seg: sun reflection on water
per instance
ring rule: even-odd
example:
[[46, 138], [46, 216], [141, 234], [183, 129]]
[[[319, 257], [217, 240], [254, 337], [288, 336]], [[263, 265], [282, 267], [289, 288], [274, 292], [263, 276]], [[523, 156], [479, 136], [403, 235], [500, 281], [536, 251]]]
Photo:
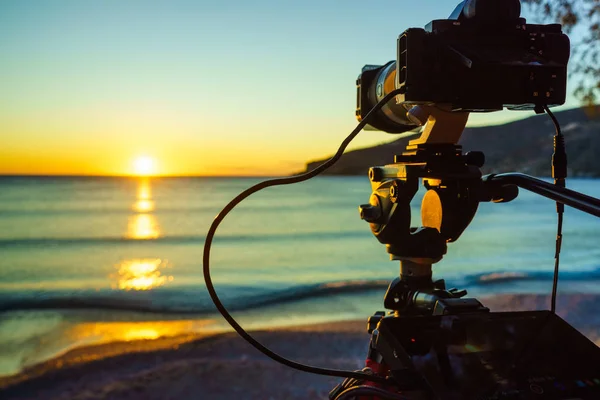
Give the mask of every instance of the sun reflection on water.
[[143, 213], [146, 212], [150, 212], [154, 210], [154, 205], [153, 201], [149, 200], [146, 200], [141, 199], [137, 200], [133, 207], [134, 211]]
[[150, 212], [154, 211], [154, 202], [152, 201], [151, 192], [150, 181], [147, 179], [143, 179], [139, 181], [136, 201], [133, 205], [133, 210], [137, 212], [143, 213]]
[[[115, 282], [112, 286], [116, 289], [127, 290], [149, 290], [164, 285], [166, 282], [174, 280], [172, 276], [168, 276], [162, 275], [161, 270], [169, 266], [165, 259], [158, 258], [137, 258], [123, 261], [116, 265], [117, 272], [109, 276]], [[137, 191], [136, 201], [131, 208], [137, 212], [129, 217], [128, 227], [125, 238], [142, 240], [155, 239], [161, 236], [160, 228], [156, 219], [150, 212], [154, 210], [154, 205], [151, 194], [150, 180], [146, 178], [139, 180]]]
[[151, 190], [150, 183], [149, 179], [140, 179], [137, 194], [137, 199], [140, 200], [150, 200], [151, 198]]
[[155, 239], [160, 237], [160, 231], [156, 219], [153, 215], [149, 214], [137, 214], [130, 217], [128, 227], [127, 237], [133, 239]]
[[160, 338], [184, 335], [197, 334], [204, 331], [209, 334], [212, 330], [210, 327], [216, 322], [207, 318], [206, 320], [143, 321], [129, 322], [104, 322], [84, 323], [78, 324], [70, 329], [67, 335], [76, 342], [86, 342], [86, 344], [98, 344], [111, 342], [145, 340], [152, 340]]
[[159, 287], [173, 280], [172, 276], [163, 275], [160, 270], [169, 266], [168, 261], [158, 259], [134, 259], [121, 262], [117, 267], [117, 273], [113, 275], [115, 282], [112, 288], [123, 290], [133, 290], [144, 291]]
[[123, 332], [123, 338], [125, 341], [140, 340], [149, 340], [156, 339], [162, 336], [160, 331], [155, 327], [141, 327], [132, 329], [132, 328], [128, 329]]
[[132, 209], [137, 213], [129, 217], [128, 227], [126, 237], [130, 239], [146, 240], [151, 239], [155, 239], [161, 236], [159, 225], [155, 217], [151, 212], [155, 210], [155, 205], [151, 195], [150, 179], [143, 179], [139, 181], [136, 200], [132, 206]]

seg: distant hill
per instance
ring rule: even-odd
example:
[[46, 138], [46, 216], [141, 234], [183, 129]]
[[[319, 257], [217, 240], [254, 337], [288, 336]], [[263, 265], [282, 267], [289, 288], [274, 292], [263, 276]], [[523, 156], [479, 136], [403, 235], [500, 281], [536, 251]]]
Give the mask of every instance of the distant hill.
[[[466, 128], [461, 138], [460, 143], [465, 151], [478, 150], [485, 152], [486, 162], [483, 173], [522, 172], [539, 176], [551, 176], [550, 162], [553, 149], [554, 126], [547, 115], [543, 114], [501, 125], [471, 128]], [[569, 176], [600, 177], [600, 105], [593, 108], [578, 108], [555, 113], [565, 136], [568, 156]], [[332, 175], [366, 175], [370, 166], [389, 164], [393, 162], [394, 155], [402, 153], [408, 141], [416, 137], [399, 139], [390, 143], [348, 152], [331, 168], [325, 173]], [[327, 159], [308, 162], [306, 169], [310, 171]]]

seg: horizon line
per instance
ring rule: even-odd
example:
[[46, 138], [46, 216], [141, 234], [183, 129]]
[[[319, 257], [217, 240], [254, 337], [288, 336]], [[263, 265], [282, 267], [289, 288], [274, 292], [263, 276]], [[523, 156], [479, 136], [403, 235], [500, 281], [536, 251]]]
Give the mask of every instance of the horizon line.
[[130, 178], [134, 179], [169, 178], [273, 178], [279, 175], [195, 175], [191, 174], [189, 175], [140, 175], [118, 174], [51, 174], [35, 173], [31, 174], [15, 173], [0, 173], [0, 178], [6, 178], [10, 177], [19, 178]]

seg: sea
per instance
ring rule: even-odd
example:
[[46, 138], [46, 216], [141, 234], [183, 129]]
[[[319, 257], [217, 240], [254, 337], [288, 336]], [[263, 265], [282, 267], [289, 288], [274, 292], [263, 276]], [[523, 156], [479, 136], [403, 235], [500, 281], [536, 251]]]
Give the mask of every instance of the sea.
[[[10, 375], [74, 348], [114, 342], [151, 339], [175, 335], [219, 332], [229, 329], [208, 296], [202, 273], [202, 253], [207, 232], [215, 215], [238, 193], [261, 180], [256, 178], [4, 177], [0, 177], [0, 375]], [[367, 177], [319, 177], [300, 184], [268, 188], [249, 197], [229, 214], [217, 231], [211, 253], [211, 275], [221, 300], [244, 328], [256, 329], [367, 318], [375, 311], [383, 309], [383, 296], [389, 282], [399, 274], [399, 262], [390, 260], [384, 246], [373, 237], [367, 224], [359, 218], [358, 205], [368, 202], [371, 190]], [[446, 256], [434, 266], [434, 278], [444, 278], [449, 286], [467, 289], [474, 298], [506, 293], [551, 293], [557, 220], [554, 202], [522, 190], [515, 201], [503, 204], [482, 203], [475, 218], [457, 242], [449, 244]], [[600, 293], [600, 220], [568, 207], [565, 216], [559, 294], [571, 292]], [[569, 179], [568, 187], [600, 198], [600, 179]], [[413, 202], [412, 213], [415, 226], [419, 224], [420, 191]]]

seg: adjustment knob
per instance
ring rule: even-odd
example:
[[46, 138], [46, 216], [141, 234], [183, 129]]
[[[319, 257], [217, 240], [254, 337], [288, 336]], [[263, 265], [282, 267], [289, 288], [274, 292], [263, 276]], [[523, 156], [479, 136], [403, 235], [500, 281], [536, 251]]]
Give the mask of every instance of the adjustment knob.
[[461, 298], [468, 294], [466, 290], [458, 290], [457, 288], [453, 288], [448, 291], [454, 299], [455, 298]]
[[476, 166], [480, 168], [485, 164], [485, 156], [483, 152], [477, 151], [470, 151], [465, 154], [464, 157], [465, 162], [467, 165], [471, 165]]
[[375, 330], [378, 324], [385, 315], [385, 311], [377, 311], [373, 316], [369, 317], [367, 327], [367, 332], [370, 334]]
[[390, 185], [389, 192], [390, 200], [394, 203], [398, 202], [398, 200], [401, 196], [402, 191], [404, 184], [401, 180], [397, 179], [393, 181], [391, 187]]
[[382, 182], [384, 178], [384, 172], [382, 168], [380, 167], [371, 167], [369, 170], [369, 177], [370, 181], [375, 182]]
[[359, 206], [360, 218], [370, 223], [377, 221], [381, 217], [382, 213], [379, 206], [375, 206], [371, 204], [364, 204]]

